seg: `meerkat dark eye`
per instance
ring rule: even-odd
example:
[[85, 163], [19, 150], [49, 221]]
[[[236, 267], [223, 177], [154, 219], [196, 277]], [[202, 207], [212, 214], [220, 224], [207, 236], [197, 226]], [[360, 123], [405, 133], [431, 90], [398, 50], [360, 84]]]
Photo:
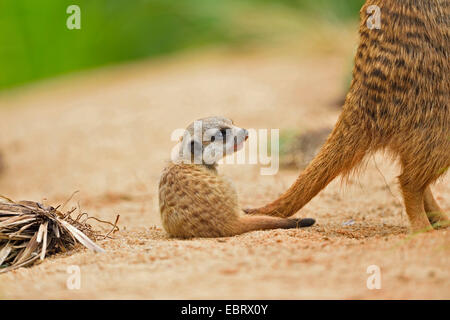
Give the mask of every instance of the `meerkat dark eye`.
[[215, 136], [212, 136], [211, 138], [211, 142], [214, 142], [215, 140]]

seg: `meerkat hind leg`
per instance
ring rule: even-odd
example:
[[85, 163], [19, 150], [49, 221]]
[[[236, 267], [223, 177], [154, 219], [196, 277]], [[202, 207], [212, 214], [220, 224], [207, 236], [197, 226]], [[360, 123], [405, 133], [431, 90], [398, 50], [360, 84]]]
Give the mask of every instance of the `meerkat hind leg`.
[[450, 220], [440, 207], [433, 196], [430, 186], [427, 186], [424, 192], [424, 208], [427, 215], [428, 219], [434, 228], [446, 227], [450, 225]]
[[422, 232], [432, 230], [432, 227], [429, 221], [424, 208], [424, 190], [416, 187], [412, 184], [410, 179], [403, 173], [399, 178], [405, 206], [406, 211], [409, 218], [412, 233]]

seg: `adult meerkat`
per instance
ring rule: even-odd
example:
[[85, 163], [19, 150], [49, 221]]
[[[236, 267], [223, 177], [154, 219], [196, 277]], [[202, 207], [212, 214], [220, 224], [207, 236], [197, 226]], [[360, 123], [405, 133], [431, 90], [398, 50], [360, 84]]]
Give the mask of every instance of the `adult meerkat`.
[[[293, 215], [338, 176], [348, 174], [367, 156], [382, 148], [398, 156], [402, 169], [399, 182], [412, 231], [429, 230], [433, 226], [448, 225], [449, 219], [434, 200], [430, 185], [443, 175], [450, 165], [450, 114], [449, 105], [450, 83], [449, 51], [450, 45], [450, 0], [367, 0], [361, 11], [360, 40], [356, 55], [352, 83], [341, 114], [332, 132], [321, 150], [290, 188], [275, 201], [259, 209], [247, 209], [246, 213], [285, 217]], [[370, 29], [367, 23], [373, 5], [379, 6], [381, 15], [381, 29]]]
[[218, 237], [231, 236], [251, 231], [282, 228], [286, 229], [291, 228], [310, 226], [316, 222], [312, 219], [291, 219], [263, 216], [245, 216], [239, 206], [236, 191], [231, 181], [217, 173], [217, 163], [224, 155], [228, 155], [240, 149], [248, 137], [247, 130], [234, 126], [231, 120], [220, 117], [212, 117], [199, 120], [189, 125], [182, 138], [179, 152], [175, 159], [164, 169], [160, 179], [159, 188], [159, 204], [163, 227], [171, 236], [183, 238], [200, 237]]

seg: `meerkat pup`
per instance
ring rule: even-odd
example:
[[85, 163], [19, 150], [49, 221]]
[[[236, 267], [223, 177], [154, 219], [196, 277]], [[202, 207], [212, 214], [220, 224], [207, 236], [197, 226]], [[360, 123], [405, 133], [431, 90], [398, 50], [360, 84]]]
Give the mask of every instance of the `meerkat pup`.
[[[412, 232], [417, 232], [450, 225], [450, 219], [437, 203], [430, 187], [436, 180], [447, 172], [450, 165], [450, 111], [449, 107], [450, 81], [450, 61], [449, 57], [450, 41], [450, 0], [371, 0], [366, 2], [361, 11], [360, 38], [355, 60], [352, 83], [341, 114], [332, 132], [318, 154], [287, 191], [274, 201], [261, 208], [245, 210], [250, 214], [288, 217], [294, 214], [339, 175], [346, 175], [377, 150], [386, 150], [398, 157], [402, 170], [398, 178]], [[368, 22], [374, 10], [378, 10], [381, 18], [381, 25], [377, 28], [371, 28]]]
[[231, 181], [217, 172], [217, 162], [223, 157], [241, 149], [248, 136], [248, 130], [235, 126], [231, 120], [220, 117], [211, 117], [198, 120], [188, 126], [181, 140], [180, 149], [175, 158], [163, 171], [159, 185], [159, 204], [163, 227], [171, 236], [181, 238], [204, 237], [222, 237], [236, 235], [251, 231], [281, 228], [285, 229], [311, 226], [316, 222], [312, 219], [293, 219], [263, 216], [245, 216], [238, 204], [237, 192]]

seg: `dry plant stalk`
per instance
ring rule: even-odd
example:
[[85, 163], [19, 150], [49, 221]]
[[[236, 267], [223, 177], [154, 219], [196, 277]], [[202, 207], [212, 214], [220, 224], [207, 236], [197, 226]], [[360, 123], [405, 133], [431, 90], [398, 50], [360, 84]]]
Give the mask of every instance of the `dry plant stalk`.
[[[65, 214], [50, 206], [45, 206], [39, 203], [30, 201], [23, 201], [15, 202], [0, 195], [0, 273], [2, 273], [33, 264], [38, 259], [43, 260], [46, 256], [61, 252], [65, 252], [73, 248], [77, 242], [96, 252], [105, 252], [94, 241], [107, 238], [113, 232], [117, 231], [118, 215], [114, 224], [92, 217], [88, 217], [86, 213], [81, 213], [74, 219], [70, 217], [75, 208]], [[87, 219], [94, 219], [100, 222], [110, 224], [113, 228], [105, 235], [96, 231], [87, 223]]]

